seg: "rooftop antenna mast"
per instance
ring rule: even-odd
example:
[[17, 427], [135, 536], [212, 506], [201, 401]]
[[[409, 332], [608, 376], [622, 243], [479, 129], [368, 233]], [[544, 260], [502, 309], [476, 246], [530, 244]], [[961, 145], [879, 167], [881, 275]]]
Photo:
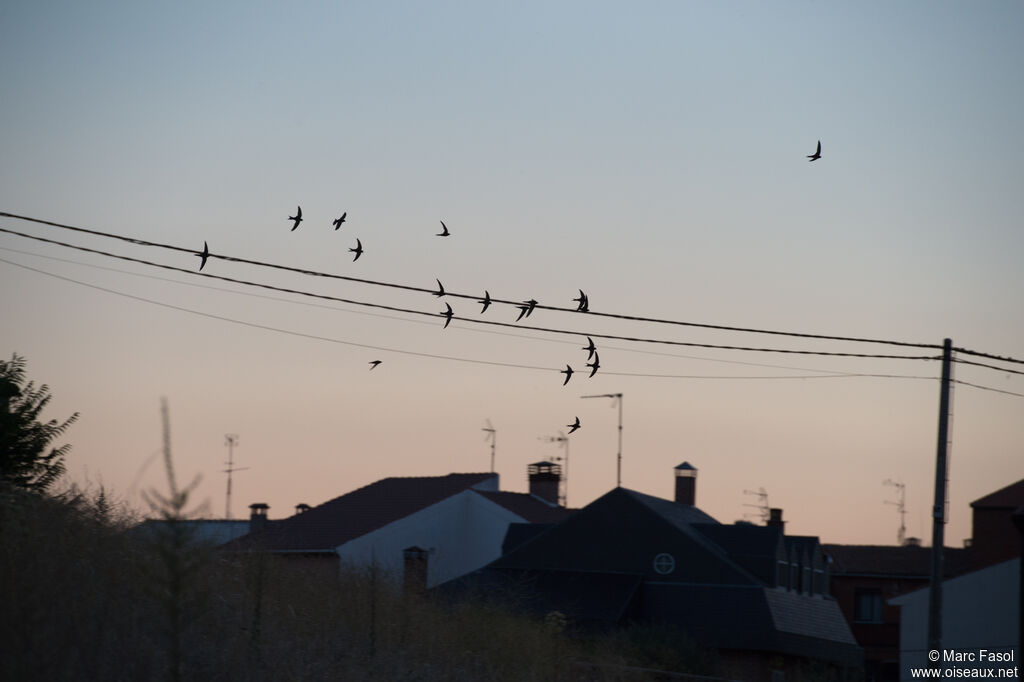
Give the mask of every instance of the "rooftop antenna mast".
[[900, 526], [898, 532], [898, 545], [903, 546], [905, 542], [906, 531], [905, 520], [906, 511], [905, 504], [905, 484], [900, 481], [894, 481], [890, 479], [886, 479], [883, 483], [883, 485], [891, 486], [896, 488], [898, 497], [897, 501], [885, 500], [885, 504], [896, 506], [900, 517]]
[[565, 453], [562, 457], [556, 456], [551, 458], [552, 461], [559, 462], [564, 461], [565, 465], [562, 485], [562, 489], [559, 494], [559, 504], [563, 507], [567, 507], [568, 478], [569, 474], [569, 438], [563, 432], [559, 431], [557, 436], [538, 437], [541, 441], [557, 443], [564, 448]]
[[613, 400], [612, 407], [618, 406], [618, 440], [617, 463], [617, 479], [616, 486], [621, 488], [622, 450], [623, 416], [622, 405], [623, 393], [611, 393], [609, 394], [589, 395], [581, 396], [581, 398], [610, 398]]
[[[770, 509], [768, 499], [768, 494], [764, 488], [760, 487], [757, 491], [747, 490], [742, 491], [744, 495], [749, 495], [756, 496], [758, 500], [757, 504], [748, 503], [744, 503], [743, 506], [758, 509], [760, 518], [763, 523], [767, 523], [770, 518]], [[749, 516], [749, 513], [744, 515], [745, 517]]]
[[229, 452], [229, 457], [226, 463], [228, 468], [223, 471], [228, 475], [227, 481], [226, 502], [226, 509], [225, 518], [230, 520], [231, 518], [232, 473], [235, 471], [247, 470], [249, 467], [238, 468], [234, 467], [233, 456], [233, 450], [240, 440], [238, 434], [225, 434], [225, 444], [228, 448]]
[[486, 432], [485, 441], [489, 441], [491, 446], [491, 473], [495, 473], [495, 461], [496, 439], [496, 431], [488, 417], [487, 421], [487, 428], [483, 428], [482, 431]]

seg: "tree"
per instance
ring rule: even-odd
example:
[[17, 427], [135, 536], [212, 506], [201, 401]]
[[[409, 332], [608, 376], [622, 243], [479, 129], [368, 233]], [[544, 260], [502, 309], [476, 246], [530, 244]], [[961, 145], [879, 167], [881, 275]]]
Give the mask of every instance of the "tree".
[[62, 434], [79, 416], [77, 412], [62, 423], [53, 420], [43, 423], [37, 418], [51, 399], [48, 386], [44, 384], [37, 388], [33, 382], [25, 383], [25, 359], [14, 352], [10, 361], [0, 361], [0, 480], [34, 492], [45, 492], [65, 471], [64, 459], [71, 446], [67, 444], [51, 448], [50, 442]]

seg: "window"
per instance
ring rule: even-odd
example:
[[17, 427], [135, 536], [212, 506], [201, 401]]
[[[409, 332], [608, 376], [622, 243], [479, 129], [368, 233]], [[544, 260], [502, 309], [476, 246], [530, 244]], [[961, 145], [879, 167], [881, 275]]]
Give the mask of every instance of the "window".
[[854, 617], [854, 622], [871, 623], [882, 623], [882, 595], [881, 590], [875, 589], [863, 589], [857, 588], [855, 592]]
[[653, 559], [653, 567], [656, 573], [662, 575], [666, 575], [672, 573], [675, 567], [675, 561], [673, 555], [666, 553], [660, 553]]

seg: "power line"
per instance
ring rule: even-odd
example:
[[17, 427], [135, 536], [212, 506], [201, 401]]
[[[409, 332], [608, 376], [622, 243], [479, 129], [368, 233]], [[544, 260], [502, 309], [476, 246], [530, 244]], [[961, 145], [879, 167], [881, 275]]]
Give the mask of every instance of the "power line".
[[[603, 312], [588, 310], [584, 314], [624, 320], [674, 325], [715, 330], [772, 335], [824, 340], [879, 344], [930, 349], [941, 349], [941, 345], [859, 337], [838, 336], [692, 322]], [[210, 253], [208, 257], [228, 261], [277, 269], [307, 275], [331, 278], [377, 286], [382, 286], [422, 293], [433, 293], [432, 289], [304, 269], [224, 255]], [[137, 245], [157, 247], [197, 255], [196, 250], [109, 233], [0, 211], [2, 216], [103, 237], [120, 240]], [[561, 312], [579, 313], [578, 309], [537, 304], [535, 308]], [[479, 299], [478, 295], [447, 292], [446, 295], [454, 298]], [[491, 298], [492, 302], [517, 306], [522, 305], [522, 301]]]
[[[596, 338], [643, 343], [727, 350], [821, 356], [911, 360], [938, 360], [939, 356], [920, 356], [784, 349], [677, 341], [605, 334], [594, 332], [581, 332], [545, 327], [531, 326], [465, 317], [452, 317], [460, 320], [479, 324], [577, 336], [589, 335]], [[63, 242], [0, 227], [0, 231], [81, 251], [186, 274], [287, 293], [386, 310], [424, 316], [436, 317], [442, 314], [350, 299], [277, 286], [186, 269]]]
[[961, 380], [953, 379], [954, 383], [979, 389], [1004, 394], [1024, 398], [1024, 394], [986, 386], [976, 384], [967, 382]]
[[[278, 302], [313, 307], [338, 312], [361, 315], [421, 325], [434, 325], [429, 321], [358, 310], [313, 302], [266, 295], [248, 291], [213, 286], [196, 282], [188, 282], [177, 279], [105, 266], [81, 261], [0, 246], [0, 250], [18, 254], [110, 272], [202, 289]], [[602, 346], [603, 349], [632, 353], [726, 364], [789, 370], [831, 375], [889, 378], [933, 379], [934, 377], [867, 373], [804, 367], [696, 356], [658, 351], [642, 348], [631, 348], [619, 346]], [[455, 325], [456, 328], [471, 332], [568, 345], [576, 345], [576, 341], [544, 338], [508, 332]], [[701, 375], [665, 375], [661, 374], [643, 375], [633, 374], [629, 376], [644, 376], [674, 378], [723, 378]], [[810, 378], [799, 376], [795, 378]]]
[[[93, 284], [0, 258], [0, 262], [81, 286], [137, 301], [199, 316], [258, 329], [310, 339], [367, 349], [426, 358], [521, 369], [555, 372], [558, 368], [474, 359], [413, 351], [390, 347], [359, 343], [251, 322], [163, 302]], [[905, 379], [934, 379], [934, 377], [861, 373], [835, 373], [823, 375], [682, 375], [615, 372], [601, 372], [608, 375], [644, 378], [742, 380], [785, 379], [882, 378]]]
[[954, 357], [953, 361], [960, 364], [975, 366], [1011, 374], [1024, 375], [1024, 371], [1015, 370], [1011, 369], [978, 362], [960, 359]]

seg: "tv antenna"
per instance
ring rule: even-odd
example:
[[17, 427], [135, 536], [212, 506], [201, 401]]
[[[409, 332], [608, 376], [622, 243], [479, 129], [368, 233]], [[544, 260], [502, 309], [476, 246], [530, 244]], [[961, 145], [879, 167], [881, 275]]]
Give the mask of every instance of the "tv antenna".
[[491, 473], [495, 473], [495, 461], [496, 439], [496, 430], [489, 419], [486, 419], [487, 427], [482, 429], [485, 433], [486, 431], [485, 442], [490, 442], [491, 448], [491, 470], [490, 468]]
[[[768, 494], [764, 488], [760, 487], [757, 491], [747, 490], [742, 491], [744, 495], [748, 495], [755, 496], [758, 501], [756, 504], [750, 503], [744, 503], [743, 506], [758, 509], [758, 515], [763, 523], [767, 523], [770, 518], [770, 509], [768, 499]], [[749, 517], [752, 513], [743, 514], [745, 518]]]
[[223, 472], [227, 473], [226, 508], [225, 518], [230, 520], [231, 518], [232, 472], [246, 470], [250, 467], [235, 468], [233, 460], [233, 450], [240, 440], [238, 434], [225, 434], [225, 444], [228, 448], [229, 452], [229, 457], [226, 463], [227, 467]]
[[899, 546], [904, 546], [906, 532], [905, 521], [906, 510], [905, 505], [905, 484], [900, 481], [894, 481], [891, 479], [886, 479], [882, 484], [896, 488], [898, 498], [896, 501], [884, 500], [885, 504], [896, 506], [900, 517], [900, 526], [898, 532], [898, 542]]
[[569, 438], [563, 433], [559, 431], [557, 436], [538, 437], [538, 439], [546, 442], [557, 443], [564, 448], [564, 456], [557, 456], [551, 457], [551, 460], [557, 462], [564, 462], [564, 471], [563, 482], [560, 487], [559, 498], [559, 504], [563, 507], [567, 507], [567, 498], [569, 467]]

